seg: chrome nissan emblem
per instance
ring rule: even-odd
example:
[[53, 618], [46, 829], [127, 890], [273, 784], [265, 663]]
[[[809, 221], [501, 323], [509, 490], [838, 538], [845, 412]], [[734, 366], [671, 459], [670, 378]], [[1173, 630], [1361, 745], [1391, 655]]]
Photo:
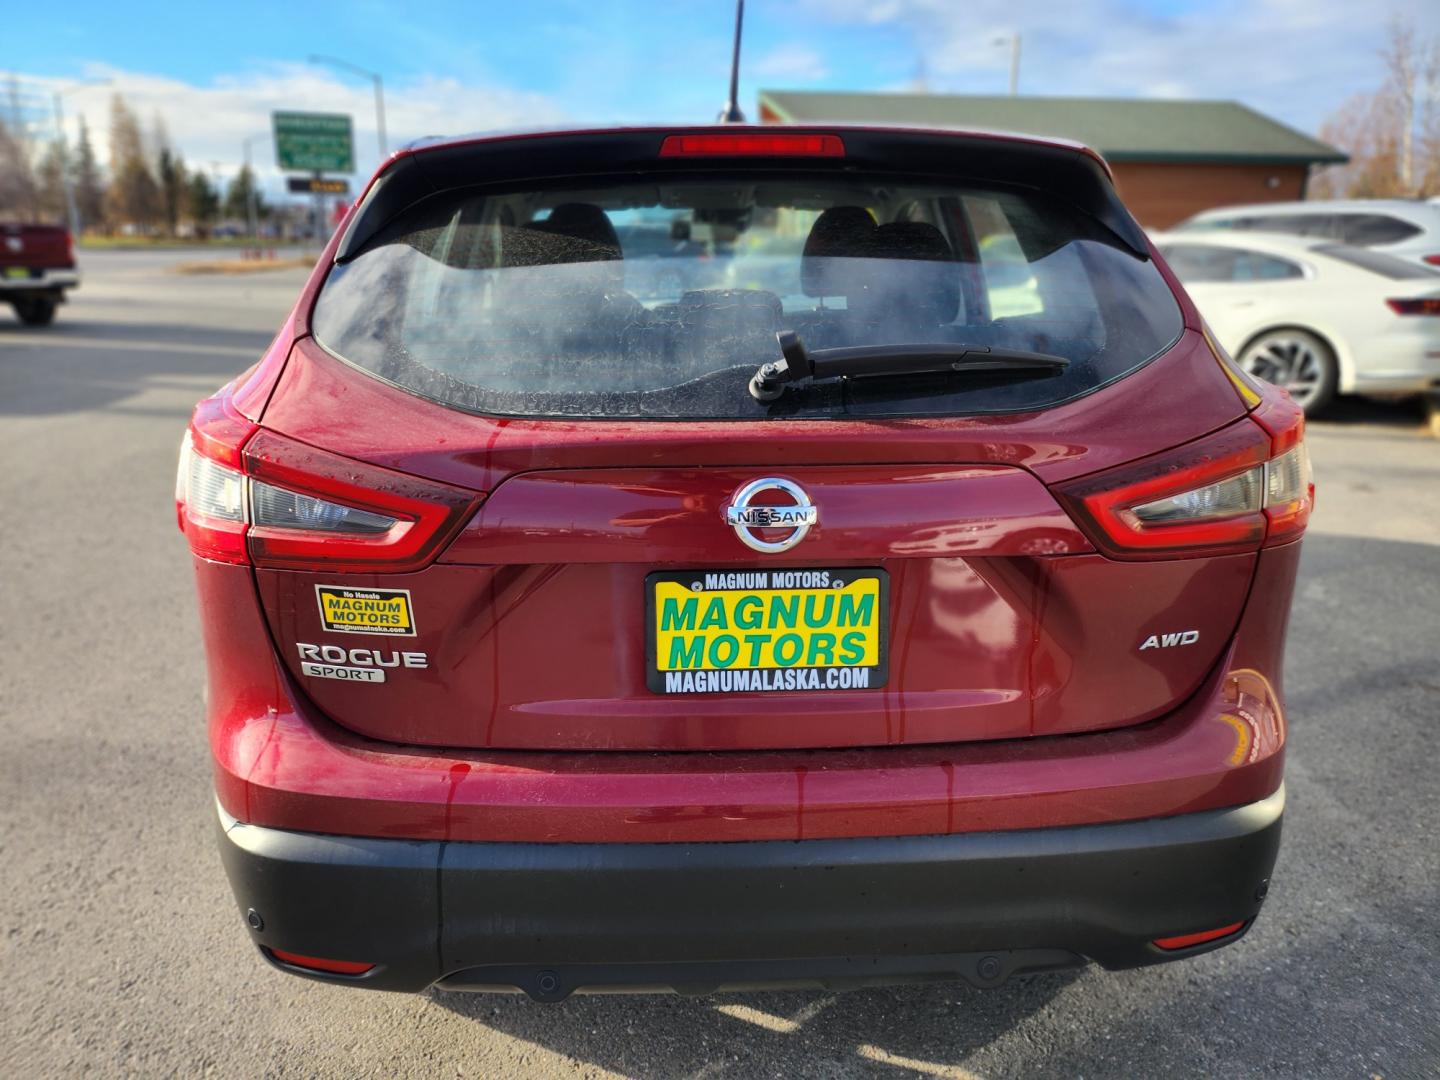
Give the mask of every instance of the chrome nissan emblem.
[[[788, 480], [773, 477], [755, 480], [739, 489], [725, 510], [725, 519], [743, 543], [754, 550], [766, 553], [782, 552], [798, 544], [818, 521], [818, 509], [800, 486]], [[758, 495], [772, 490], [783, 492], [793, 500], [793, 505], [751, 505]], [[761, 528], [792, 529], [790, 535], [780, 540], [770, 541], [757, 536], [752, 530]]]

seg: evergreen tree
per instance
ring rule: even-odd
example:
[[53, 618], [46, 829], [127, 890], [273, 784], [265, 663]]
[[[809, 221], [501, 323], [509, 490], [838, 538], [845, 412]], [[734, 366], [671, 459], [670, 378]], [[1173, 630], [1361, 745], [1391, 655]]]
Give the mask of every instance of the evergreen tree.
[[254, 189], [257, 220], [266, 216], [268, 210], [258, 189], [253, 171], [248, 165], [243, 165], [228, 186], [224, 207], [226, 217], [249, 222], [249, 202], [250, 192]]
[[176, 232], [179, 220], [185, 209], [187, 191], [185, 166], [182, 158], [167, 146], [161, 146], [158, 157], [158, 177], [164, 222], [168, 233], [173, 236]]
[[82, 114], [79, 118], [79, 133], [76, 150], [72, 158], [73, 182], [78, 214], [82, 227], [102, 227], [105, 223], [105, 188], [84, 117]]
[[220, 208], [220, 200], [215, 188], [203, 171], [198, 169], [189, 175], [186, 185], [186, 200], [190, 216], [199, 229], [206, 230], [214, 224]]

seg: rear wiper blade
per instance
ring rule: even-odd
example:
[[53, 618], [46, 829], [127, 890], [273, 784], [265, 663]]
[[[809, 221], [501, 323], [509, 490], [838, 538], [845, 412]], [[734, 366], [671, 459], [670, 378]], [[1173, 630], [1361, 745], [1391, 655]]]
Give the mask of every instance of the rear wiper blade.
[[928, 343], [893, 344], [808, 350], [798, 334], [788, 330], [776, 333], [783, 359], [762, 365], [749, 382], [749, 393], [759, 402], [771, 402], [781, 397], [787, 386], [805, 379], [816, 380], [845, 377], [935, 373], [999, 373], [1020, 375], [1060, 374], [1071, 362], [1062, 356], [1008, 348], [962, 344]]

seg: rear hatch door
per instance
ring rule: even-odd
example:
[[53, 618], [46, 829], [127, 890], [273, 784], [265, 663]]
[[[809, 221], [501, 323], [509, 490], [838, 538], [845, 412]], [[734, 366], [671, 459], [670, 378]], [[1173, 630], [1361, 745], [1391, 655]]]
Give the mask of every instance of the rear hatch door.
[[[1120, 726], [1160, 715], [1195, 690], [1221, 654], [1249, 585], [1253, 555], [1123, 562], [1100, 555], [1046, 486], [1207, 433], [1241, 416], [1245, 408], [1153, 263], [1104, 221], [1120, 213], [1010, 189], [1018, 165], [1001, 144], [993, 181], [921, 179], [761, 160], [632, 176], [572, 177], [563, 184], [492, 181], [397, 211], [332, 274], [264, 416], [265, 427], [299, 442], [483, 495], [480, 509], [431, 566], [400, 574], [259, 568], [260, 595], [282, 656], [307, 695], [339, 725], [401, 743], [475, 747], [656, 750], [873, 746], [1005, 738]], [[776, 331], [800, 331], [820, 348], [922, 342], [1058, 354], [1070, 364], [1057, 378], [931, 372], [808, 383], [767, 404], [746, 393], [755, 366], [778, 358]], [[672, 272], [630, 276], [619, 239], [657, 221], [675, 238]], [[1086, 180], [1093, 204], [1109, 189], [1103, 170], [1067, 149], [1050, 163]], [[1141, 650], [1151, 634], [1190, 631], [1188, 648]], [[318, 673], [322, 667], [372, 670], [364, 677]], [[849, 134], [863, 161], [880, 151]]]

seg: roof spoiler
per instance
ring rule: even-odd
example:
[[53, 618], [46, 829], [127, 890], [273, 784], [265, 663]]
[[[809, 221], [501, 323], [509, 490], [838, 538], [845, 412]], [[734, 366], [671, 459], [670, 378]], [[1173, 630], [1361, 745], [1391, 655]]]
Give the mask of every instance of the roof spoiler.
[[[437, 194], [492, 184], [531, 183], [650, 171], [662, 165], [668, 172], [711, 171], [717, 164], [713, 158], [660, 157], [665, 137], [677, 134], [733, 134], [744, 130], [764, 134], [813, 132], [843, 139], [843, 155], [803, 158], [806, 170], [927, 175], [1040, 190], [1099, 221], [1136, 255], [1148, 259], [1150, 249], [1143, 231], [1119, 200], [1105, 162], [1093, 152], [1077, 146], [1023, 137], [944, 131], [827, 126], [813, 128], [727, 125], [707, 128], [640, 128], [513, 134], [434, 144], [400, 151], [376, 177], [350, 219], [335, 255], [336, 264], [353, 258], [402, 212]], [[727, 170], [776, 169], [777, 160], [765, 157], [736, 157], [725, 160]]]

